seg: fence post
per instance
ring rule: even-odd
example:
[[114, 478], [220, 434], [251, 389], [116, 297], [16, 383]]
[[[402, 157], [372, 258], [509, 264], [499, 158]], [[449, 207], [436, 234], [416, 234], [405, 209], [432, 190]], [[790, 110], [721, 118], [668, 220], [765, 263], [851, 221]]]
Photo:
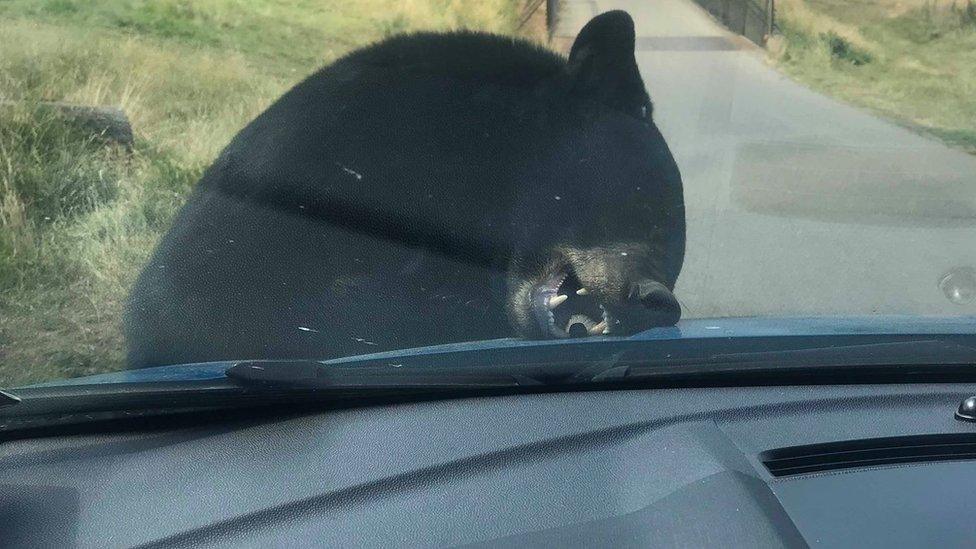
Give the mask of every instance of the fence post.
[[547, 39], [551, 39], [552, 35], [552, 21], [551, 8], [552, 0], [545, 0], [545, 7], [546, 11], [545, 16], [545, 23], [546, 27]]
[[766, 0], [766, 30], [765, 34], [764, 43], [772, 36], [774, 25], [774, 15], [775, 7], [774, 0]]

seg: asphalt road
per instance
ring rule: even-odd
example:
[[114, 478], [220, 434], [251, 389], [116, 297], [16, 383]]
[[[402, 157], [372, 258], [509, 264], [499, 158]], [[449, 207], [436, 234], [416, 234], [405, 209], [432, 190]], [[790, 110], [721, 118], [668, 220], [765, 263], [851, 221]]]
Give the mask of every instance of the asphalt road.
[[688, 217], [687, 259], [676, 292], [688, 318], [766, 315], [901, 314], [976, 315], [976, 301], [965, 291], [976, 288], [970, 269], [976, 265], [976, 158], [826, 97], [793, 82], [766, 63], [762, 51], [725, 30], [691, 0], [639, 0], [625, 1], [563, 0], [555, 34], [566, 45], [591, 16], [613, 9], [626, 9], [635, 20], [637, 31], [636, 59], [655, 106], [655, 120], [668, 141], [683, 176]]

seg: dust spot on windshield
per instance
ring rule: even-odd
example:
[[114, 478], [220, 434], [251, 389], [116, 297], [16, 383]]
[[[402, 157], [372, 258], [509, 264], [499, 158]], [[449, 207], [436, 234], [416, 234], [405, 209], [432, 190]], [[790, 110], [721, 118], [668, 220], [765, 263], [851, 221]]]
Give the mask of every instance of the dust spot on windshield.
[[352, 176], [358, 180], [362, 180], [364, 176], [360, 173], [339, 163], [335, 164], [342, 169], [346, 173]]

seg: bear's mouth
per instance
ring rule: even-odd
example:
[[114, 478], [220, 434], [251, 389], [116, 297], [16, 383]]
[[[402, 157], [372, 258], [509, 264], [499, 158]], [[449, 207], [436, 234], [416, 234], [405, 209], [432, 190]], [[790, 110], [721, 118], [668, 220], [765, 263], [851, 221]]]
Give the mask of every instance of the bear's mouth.
[[609, 334], [612, 320], [603, 304], [594, 297], [589, 289], [584, 287], [572, 271], [558, 273], [532, 288], [531, 305], [533, 314], [544, 336], [559, 338], [582, 337]]

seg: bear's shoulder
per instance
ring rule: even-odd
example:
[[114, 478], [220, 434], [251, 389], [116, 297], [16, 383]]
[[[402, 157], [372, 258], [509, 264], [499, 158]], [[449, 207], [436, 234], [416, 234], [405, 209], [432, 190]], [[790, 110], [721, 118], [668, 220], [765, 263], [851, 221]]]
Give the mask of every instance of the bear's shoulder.
[[358, 50], [338, 60], [331, 66], [335, 69], [371, 67], [377, 69], [388, 69], [394, 72], [446, 77], [465, 80], [473, 79], [486, 83], [531, 87], [540, 81], [566, 74], [566, 59], [549, 49], [522, 39], [472, 31], [453, 31], [449, 32], [422, 32], [395, 36]]

